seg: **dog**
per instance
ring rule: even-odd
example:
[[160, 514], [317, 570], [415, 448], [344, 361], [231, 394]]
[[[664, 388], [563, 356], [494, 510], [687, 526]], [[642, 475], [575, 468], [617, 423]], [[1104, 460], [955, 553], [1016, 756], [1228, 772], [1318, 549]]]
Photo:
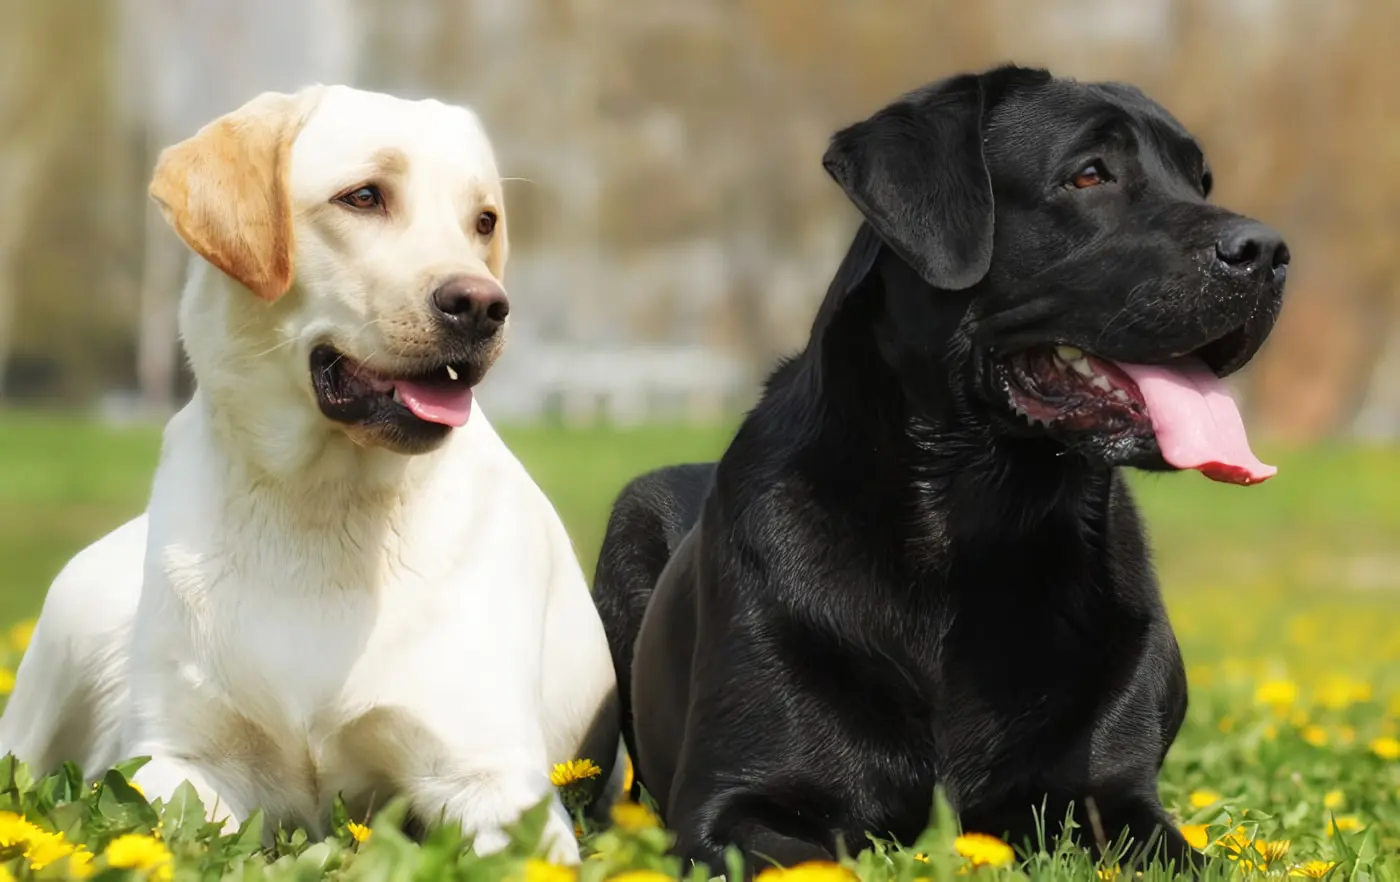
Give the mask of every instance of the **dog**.
[[638, 477], [621, 492], [612, 511], [593, 586], [622, 689], [624, 734], [641, 783], [655, 798], [683, 856], [716, 867], [730, 845], [756, 863], [826, 860], [872, 835], [910, 843], [926, 826], [939, 787], [967, 830], [1002, 836], [1018, 847], [1034, 837], [1039, 814], [1052, 838], [1071, 811], [1084, 845], [1132, 844], [1136, 857], [1196, 861], [1157, 797], [1156, 776], [1185, 716], [1188, 684], [1122, 468], [1200, 471], [1219, 482], [1257, 483], [1275, 472], [1253, 455], [1224, 378], [1247, 363], [1268, 336], [1280, 310], [1289, 252], [1276, 231], [1209, 202], [1213, 177], [1196, 139], [1163, 108], [1129, 85], [1073, 82], [1040, 69], [1006, 66], [929, 84], [833, 135], [822, 164], [863, 217], [799, 355], [779, 366], [718, 463], [677, 465]]
[[271, 820], [326, 834], [337, 794], [357, 817], [401, 795], [416, 821], [458, 823], [482, 854], [501, 849], [521, 812], [552, 797], [545, 851], [555, 861], [579, 861], [572, 822], [550, 783], [551, 764], [586, 755], [603, 770], [595, 782], [618, 790], [615, 680], [606, 640], [568, 536], [556, 512], [474, 403], [473, 392], [503, 350], [511, 306], [501, 282], [509, 250], [501, 183], [489, 138], [470, 109], [319, 84], [293, 94], [265, 93], [160, 154], [149, 194], [196, 258], [178, 310], [180, 330], [198, 388], [168, 424], [147, 512], [76, 555], [51, 587], [0, 730], [0, 748], [45, 771], [69, 759], [92, 775], [127, 757], [150, 757], [133, 778], [150, 798], [168, 798], [188, 780], [212, 819], [242, 820], [261, 807]]

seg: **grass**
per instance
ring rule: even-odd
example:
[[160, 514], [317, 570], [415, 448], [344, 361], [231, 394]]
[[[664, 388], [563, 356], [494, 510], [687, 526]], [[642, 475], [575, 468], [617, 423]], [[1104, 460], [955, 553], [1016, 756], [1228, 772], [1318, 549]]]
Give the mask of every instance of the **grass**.
[[[1167, 599], [1188, 666], [1192, 703], [1185, 728], [1167, 760], [1160, 785], [1163, 799], [1193, 836], [1206, 838], [1234, 872], [1261, 877], [1327, 871], [1334, 878], [1400, 880], [1400, 541], [1400, 449], [1342, 447], [1264, 451], [1281, 475], [1258, 488], [1228, 488], [1191, 475], [1135, 477], [1152, 535]], [[34, 782], [26, 771], [0, 762], [0, 882], [34, 874], [35, 856], [56, 856], [36, 876], [60, 878], [87, 870], [120, 875], [117, 864], [150, 861], [150, 878], [212, 878], [495, 879], [511, 875], [529, 882], [566, 882], [570, 874], [529, 860], [539, 817], [524, 818], [513, 850], [489, 859], [476, 858], [452, 831], [440, 830], [422, 847], [398, 833], [393, 808], [376, 814], [372, 835], [343, 819], [326, 843], [284, 832], [273, 850], [258, 848], [258, 829], [217, 833], [205, 827], [187, 793], [170, 805], [151, 806], [115, 771], [94, 790], [65, 773]], [[37, 613], [47, 583], [72, 552], [142, 509], [159, 435], [149, 428], [111, 429], [53, 416], [0, 414], [0, 631]], [[658, 464], [715, 456], [732, 427], [707, 428], [647, 427], [634, 430], [507, 428], [502, 432], [560, 511], [590, 574], [612, 497], [629, 477]], [[945, 879], [969, 869], [977, 876], [1055, 880], [1109, 878], [1115, 871], [1052, 843], [1003, 867], [975, 867], [947, 817], [905, 848], [875, 842], [846, 865], [867, 880]], [[629, 807], [616, 827], [585, 832], [584, 882], [644, 868], [674, 877], [682, 868], [664, 853], [667, 835]], [[0, 694], [26, 640], [22, 624], [0, 643]], [[788, 882], [818, 882], [818, 869], [807, 869]], [[1163, 870], [1148, 868], [1144, 878], [1167, 878]], [[850, 878], [829, 867], [826, 879]]]

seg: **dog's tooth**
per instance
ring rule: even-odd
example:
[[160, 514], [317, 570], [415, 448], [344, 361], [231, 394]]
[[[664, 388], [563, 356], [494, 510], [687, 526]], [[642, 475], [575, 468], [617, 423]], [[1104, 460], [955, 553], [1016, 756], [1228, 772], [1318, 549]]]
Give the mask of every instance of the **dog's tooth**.
[[1079, 348], [1068, 346], [1057, 346], [1055, 351], [1058, 357], [1063, 361], [1067, 363], [1071, 363], [1083, 357], [1083, 352]]
[[1108, 378], [1097, 374], [1091, 381], [1091, 385], [1095, 388], [1107, 392], [1113, 388], [1111, 383]]
[[457, 371], [450, 365], [446, 365], [446, 371], [451, 381], [457, 381], [459, 377]]
[[402, 405], [404, 404], [397, 386], [395, 386], [392, 392], [391, 399], [394, 403]]
[[1070, 367], [1082, 376], [1089, 377], [1093, 376], [1095, 372], [1093, 366], [1089, 363], [1087, 358], [1081, 357], [1069, 363]]

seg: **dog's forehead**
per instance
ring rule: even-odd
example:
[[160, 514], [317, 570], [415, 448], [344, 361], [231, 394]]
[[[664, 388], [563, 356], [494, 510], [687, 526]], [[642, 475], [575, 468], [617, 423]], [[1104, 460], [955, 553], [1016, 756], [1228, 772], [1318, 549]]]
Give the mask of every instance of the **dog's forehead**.
[[496, 187], [498, 178], [492, 146], [477, 116], [469, 109], [431, 99], [409, 100], [385, 94], [337, 86], [328, 88], [295, 139], [292, 156], [292, 175], [299, 189], [324, 183], [333, 187], [359, 175], [370, 177], [375, 171], [426, 172], [442, 185], [457, 184]]
[[998, 104], [991, 115], [989, 131], [1001, 140], [1020, 146], [1032, 140], [1039, 145], [1038, 153], [1048, 158], [1062, 150], [1068, 150], [1087, 135], [1115, 120], [1132, 128], [1140, 141], [1176, 154], [1200, 154], [1201, 150], [1196, 138], [1162, 106], [1133, 86], [1109, 82], [1084, 83], [1066, 79], [1057, 79], [1038, 87], [1014, 91]]

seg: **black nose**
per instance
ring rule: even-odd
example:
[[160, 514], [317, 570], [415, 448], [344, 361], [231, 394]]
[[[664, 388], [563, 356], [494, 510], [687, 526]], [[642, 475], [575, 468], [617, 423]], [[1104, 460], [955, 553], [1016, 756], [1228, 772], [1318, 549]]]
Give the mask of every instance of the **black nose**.
[[496, 281], [487, 277], [462, 275], [449, 278], [431, 294], [431, 303], [438, 316], [458, 327], [475, 338], [490, 336], [503, 324], [509, 313], [509, 304], [505, 292]]
[[1219, 238], [1216, 244], [1216, 255], [1221, 262], [1234, 270], [1251, 274], [1259, 272], [1277, 273], [1288, 265], [1290, 256], [1287, 246], [1279, 233], [1261, 223], [1249, 222], [1232, 228]]

